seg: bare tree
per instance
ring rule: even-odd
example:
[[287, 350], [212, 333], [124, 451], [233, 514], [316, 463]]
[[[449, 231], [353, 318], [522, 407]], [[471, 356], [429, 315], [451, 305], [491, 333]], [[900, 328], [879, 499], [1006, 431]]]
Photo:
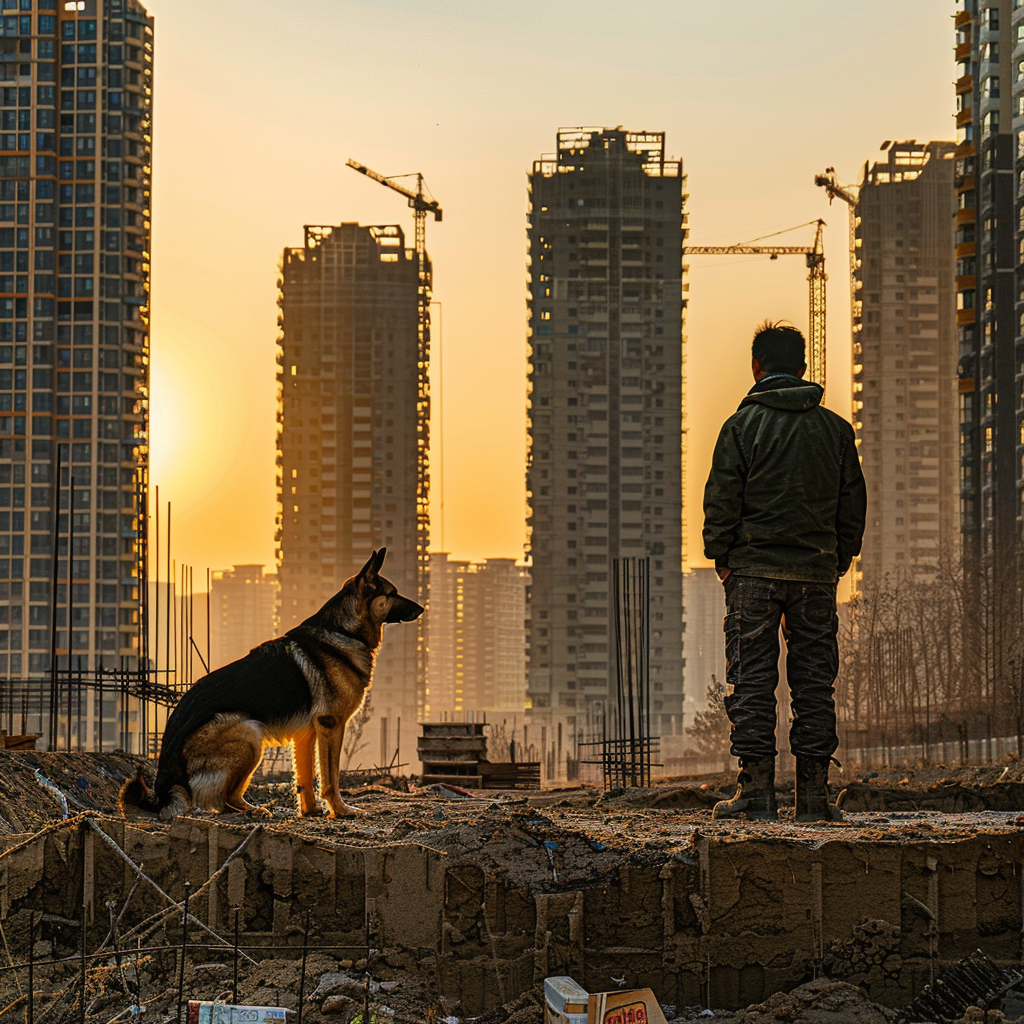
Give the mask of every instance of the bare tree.
[[348, 722], [346, 727], [342, 753], [344, 757], [344, 770], [349, 770], [353, 756], [369, 744], [369, 740], [362, 740], [363, 733], [372, 715], [371, 698], [367, 696], [360, 707]]
[[713, 674], [707, 692], [706, 710], [694, 713], [694, 723], [686, 730], [700, 754], [708, 760], [725, 757], [729, 750], [729, 722], [724, 703], [725, 687]]

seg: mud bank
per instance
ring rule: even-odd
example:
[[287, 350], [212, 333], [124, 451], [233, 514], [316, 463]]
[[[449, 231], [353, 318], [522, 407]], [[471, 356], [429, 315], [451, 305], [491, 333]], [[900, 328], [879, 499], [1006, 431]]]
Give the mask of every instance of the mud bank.
[[[179, 901], [189, 881], [192, 913], [218, 936], [230, 940], [237, 910], [243, 944], [300, 950], [308, 920], [309, 948], [346, 947], [357, 958], [369, 938], [382, 966], [418, 980], [423, 997], [472, 1016], [511, 1002], [551, 974], [570, 974], [591, 990], [650, 985], [668, 1005], [744, 1007], [824, 974], [857, 985], [872, 1002], [898, 1007], [918, 992], [938, 966], [980, 948], [998, 962], [1018, 962], [1021, 955], [1022, 831], [1003, 815], [913, 817], [896, 822], [867, 814], [846, 825], [815, 829], [793, 825], [713, 828], [705, 816], [663, 813], [655, 828], [666, 836], [638, 843], [628, 814], [570, 825], [525, 808], [490, 802], [449, 809], [422, 800], [414, 836], [398, 841], [380, 833], [402, 831], [367, 818], [356, 824], [227, 821], [226, 816], [176, 819], [170, 826], [142, 825], [107, 817], [56, 823], [41, 835], [5, 837], [0, 852], [0, 920], [16, 962], [25, 958], [30, 913], [53, 956], [80, 949], [83, 906], [89, 951], [102, 944], [138, 877], [118, 849], [153, 881], [139, 883], [119, 925], [122, 945], [178, 941], [180, 920], [154, 886]], [[204, 933], [207, 960], [227, 957], [230, 943]], [[196, 976], [194, 993], [211, 999], [224, 985]]]

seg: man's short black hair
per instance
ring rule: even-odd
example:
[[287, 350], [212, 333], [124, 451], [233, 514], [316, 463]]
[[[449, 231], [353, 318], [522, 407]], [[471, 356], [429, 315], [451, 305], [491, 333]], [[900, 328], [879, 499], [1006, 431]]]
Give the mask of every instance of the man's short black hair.
[[752, 345], [752, 355], [766, 374], [783, 373], [796, 376], [806, 367], [805, 340], [801, 332], [796, 328], [781, 321], [776, 323], [766, 320], [756, 329]]

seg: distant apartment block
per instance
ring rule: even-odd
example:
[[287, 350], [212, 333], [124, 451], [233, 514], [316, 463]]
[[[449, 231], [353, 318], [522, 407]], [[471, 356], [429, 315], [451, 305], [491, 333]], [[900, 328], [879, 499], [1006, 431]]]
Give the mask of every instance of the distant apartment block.
[[965, 556], [998, 561], [1005, 568], [1022, 532], [1022, 474], [1024, 410], [1021, 397], [1024, 380], [1024, 259], [1020, 253], [1024, 238], [1024, 80], [1019, 69], [1024, 56], [1024, 8], [1014, 0], [959, 0], [955, 16], [956, 103], [955, 214], [956, 290], [961, 438], [961, 523]]
[[725, 612], [725, 600], [722, 582], [713, 568], [693, 568], [684, 576], [685, 668], [684, 704], [685, 726], [693, 725], [695, 713], [706, 709], [708, 687], [712, 684], [712, 678], [725, 685], [726, 665], [723, 624]]
[[[280, 286], [281, 328], [278, 377], [280, 393], [278, 446], [280, 629], [287, 630], [311, 614], [359, 570], [374, 548], [388, 547], [384, 573], [406, 595], [416, 597], [418, 543], [426, 544], [425, 534], [417, 534], [417, 483], [427, 466], [417, 443], [427, 412], [418, 405], [417, 263], [400, 227], [347, 223], [336, 226], [306, 226], [304, 246], [284, 250]], [[416, 624], [389, 626], [375, 673], [372, 700], [376, 718], [388, 721], [377, 728], [395, 738], [402, 720], [402, 760], [411, 763], [415, 756], [416, 724], [424, 692], [417, 675], [418, 633]]]
[[888, 146], [883, 159], [865, 165], [855, 212], [857, 265], [854, 271], [853, 419], [868, 490], [868, 515], [859, 566], [860, 586], [867, 592], [887, 575], [899, 572], [933, 573], [943, 559], [959, 558], [959, 426], [954, 259], [954, 144], [950, 142], [899, 142]]
[[512, 559], [489, 559], [479, 563], [452, 560], [447, 553], [432, 553], [430, 563], [431, 584], [427, 620], [428, 661], [425, 718], [438, 722], [446, 717], [461, 720], [469, 713], [476, 717], [497, 712], [522, 713], [525, 706], [526, 682], [525, 634], [524, 630], [526, 571]]
[[253, 647], [275, 636], [278, 598], [278, 576], [274, 573], [265, 573], [263, 565], [235, 565], [231, 570], [213, 572], [210, 597], [211, 613], [211, 669], [220, 667], [245, 656]]
[[527, 620], [529, 712], [542, 744], [569, 750], [574, 734], [614, 694], [616, 662], [611, 580], [612, 560], [620, 556], [651, 558], [651, 692], [654, 735], [680, 735], [683, 709], [682, 590], [682, 462], [685, 284], [682, 249], [686, 235], [686, 178], [681, 160], [666, 159], [664, 134], [597, 128], [560, 129], [555, 153], [535, 161], [530, 175], [528, 309], [529, 358], [528, 547], [531, 562]]
[[137, 0], [5, 2], [0, 21], [0, 675], [41, 677], [49, 671], [54, 628], [58, 665], [87, 671], [138, 667], [145, 523], [148, 452], [150, 229], [153, 61], [153, 21]]

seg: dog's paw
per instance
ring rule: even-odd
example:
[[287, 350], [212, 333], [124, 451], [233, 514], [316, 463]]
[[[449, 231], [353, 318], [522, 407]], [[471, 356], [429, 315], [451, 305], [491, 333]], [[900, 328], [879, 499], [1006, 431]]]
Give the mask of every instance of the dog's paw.
[[355, 807], [341, 801], [330, 813], [330, 817], [335, 818], [359, 818], [366, 817], [367, 813], [365, 810]]
[[307, 817], [319, 817], [324, 816], [325, 811], [317, 805], [315, 805], [307, 810], [300, 809], [299, 813], [300, 817], [306, 818]]

